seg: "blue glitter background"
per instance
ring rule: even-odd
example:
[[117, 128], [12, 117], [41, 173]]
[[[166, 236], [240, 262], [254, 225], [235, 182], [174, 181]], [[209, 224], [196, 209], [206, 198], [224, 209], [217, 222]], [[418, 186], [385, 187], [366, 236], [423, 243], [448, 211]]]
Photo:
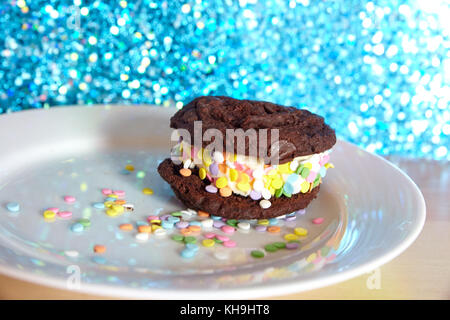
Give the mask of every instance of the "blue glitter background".
[[205, 1], [72, 1], [0, 1], [0, 113], [59, 105], [109, 103], [148, 103], [166, 106], [175, 105], [179, 108], [197, 95], [228, 95], [233, 97], [263, 100], [305, 108], [322, 115], [336, 130], [339, 136], [373, 152], [450, 160], [449, 140], [450, 130], [450, 3], [444, 0], [376, 1], [316, 1], [308, 0], [274, 1], [241, 0]]

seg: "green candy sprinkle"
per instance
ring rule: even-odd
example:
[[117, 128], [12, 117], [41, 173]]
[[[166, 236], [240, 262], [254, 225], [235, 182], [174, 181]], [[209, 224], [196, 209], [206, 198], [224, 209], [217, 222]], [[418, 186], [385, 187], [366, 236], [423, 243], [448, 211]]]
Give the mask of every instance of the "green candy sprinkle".
[[171, 213], [171, 215], [177, 217], [182, 216], [182, 213], [179, 211]]
[[178, 242], [182, 242], [184, 240], [184, 236], [176, 234], [171, 237], [172, 239], [173, 240]]
[[184, 238], [184, 242], [187, 243], [191, 243], [193, 244], [197, 242], [197, 239], [194, 237], [192, 236], [188, 236]]
[[280, 188], [275, 191], [275, 195], [278, 199], [283, 193], [283, 188]]
[[300, 241], [298, 240], [291, 240], [287, 242], [290, 243], [296, 243], [300, 244]]
[[81, 219], [77, 222], [80, 223], [82, 225], [84, 225], [82, 226], [86, 228], [89, 227], [91, 225], [91, 221], [88, 219], [82, 218], [84, 219]]
[[283, 189], [283, 193], [286, 197], [291, 198], [292, 194], [288, 193]]
[[226, 225], [227, 224], [231, 226], [236, 227], [238, 222], [236, 219], [230, 219], [226, 221]]
[[278, 249], [275, 245], [271, 244], [269, 244], [265, 246], [264, 249], [268, 252], [274, 252], [278, 250]]
[[306, 179], [308, 176], [310, 172], [310, 169], [306, 167], [304, 167], [301, 171], [301, 176]]
[[223, 242], [223, 241], [216, 238], [213, 239], [215, 242], [216, 243], [222, 244]]
[[263, 258], [265, 256], [263, 252], [258, 250], [255, 250], [251, 251], [251, 256], [255, 258]]
[[302, 165], [298, 166], [298, 167], [296, 171], [296, 174], [299, 175], [300, 175], [301, 172], [304, 167]]
[[287, 248], [286, 247], [286, 243], [282, 242], [276, 242], [272, 244], [279, 249]]

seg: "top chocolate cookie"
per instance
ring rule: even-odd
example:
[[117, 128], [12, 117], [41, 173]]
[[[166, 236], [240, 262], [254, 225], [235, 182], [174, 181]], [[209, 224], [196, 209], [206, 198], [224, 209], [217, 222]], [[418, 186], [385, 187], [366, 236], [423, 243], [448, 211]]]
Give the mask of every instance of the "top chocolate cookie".
[[[178, 129], [186, 129], [194, 137], [194, 121], [202, 121], [202, 134], [209, 129], [218, 129], [225, 137], [227, 129], [255, 129], [258, 135], [258, 129], [268, 129], [268, 151], [271, 147], [270, 129], [278, 129], [279, 135], [279, 141], [283, 141], [279, 146], [279, 163], [285, 163], [296, 157], [320, 153], [329, 149], [336, 143], [335, 132], [325, 123], [323, 118], [306, 110], [302, 110], [291, 107], [287, 107], [263, 101], [240, 100], [222, 96], [203, 96], [195, 99], [186, 105], [173, 116], [170, 121], [171, 128]], [[202, 147], [208, 146], [212, 141], [202, 141]], [[238, 154], [238, 144], [234, 144], [234, 151]], [[248, 144], [244, 149], [248, 153]], [[224, 139], [224, 151], [226, 148]]]

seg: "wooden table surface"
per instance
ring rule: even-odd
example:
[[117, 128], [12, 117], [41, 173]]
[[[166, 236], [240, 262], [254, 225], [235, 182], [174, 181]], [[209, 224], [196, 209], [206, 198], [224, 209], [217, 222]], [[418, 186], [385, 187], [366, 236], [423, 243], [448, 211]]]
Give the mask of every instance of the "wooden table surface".
[[[450, 162], [440, 162], [428, 160], [411, 160], [392, 157], [388, 159], [396, 164], [408, 174], [420, 188], [425, 198], [427, 209], [427, 217], [423, 230], [416, 241], [402, 254], [390, 262], [371, 273], [331, 286], [302, 293], [274, 297], [270, 299], [450, 299], [450, 188]], [[105, 297], [93, 296], [70, 291], [59, 290], [29, 283], [0, 275], [0, 299], [104, 299]]]

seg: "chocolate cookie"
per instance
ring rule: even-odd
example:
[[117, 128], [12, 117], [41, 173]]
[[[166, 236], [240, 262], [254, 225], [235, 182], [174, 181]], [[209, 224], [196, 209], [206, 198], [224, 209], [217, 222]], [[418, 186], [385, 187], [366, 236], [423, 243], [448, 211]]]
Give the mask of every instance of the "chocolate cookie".
[[[173, 116], [170, 121], [171, 128], [188, 130], [192, 137], [194, 136], [194, 121], [202, 121], [202, 133], [211, 128], [219, 130], [225, 138], [226, 129], [274, 129], [279, 129], [279, 140], [283, 142], [280, 148], [279, 157], [279, 163], [285, 163], [296, 157], [319, 153], [329, 149], [336, 143], [335, 131], [325, 124], [323, 118], [306, 110], [302, 110], [291, 107], [286, 107], [268, 102], [247, 100], [241, 100], [220, 96], [203, 96], [195, 99], [186, 105]], [[267, 154], [270, 154], [270, 130], [268, 136]], [[238, 153], [238, 144], [234, 142], [234, 153]], [[211, 141], [202, 141], [202, 147], [206, 147]], [[245, 146], [245, 154], [248, 155], [248, 142]], [[226, 150], [226, 140], [222, 150]]]
[[[177, 144], [173, 147], [170, 159], [166, 159], [159, 165], [158, 170], [163, 179], [169, 183], [175, 194], [187, 207], [228, 218], [247, 219], [260, 219], [280, 216], [306, 207], [318, 194], [322, 180], [328, 169], [334, 166], [329, 162], [331, 149], [336, 141], [334, 130], [324, 123], [324, 119], [308, 111], [261, 101], [239, 100], [227, 97], [201, 97], [192, 101], [174, 115], [170, 121], [171, 128], [184, 129]], [[210, 149], [211, 140], [202, 138], [208, 129], [215, 129], [214, 139], [225, 139], [214, 141], [218, 148]], [[249, 153], [258, 142], [258, 152], [265, 145], [265, 153], [254, 155]], [[275, 139], [277, 131], [271, 137], [271, 129], [278, 129], [278, 140]], [[229, 131], [233, 132], [232, 137], [232, 148], [228, 139]], [[260, 138], [267, 134], [267, 141], [261, 142]], [[252, 133], [251, 137], [241, 134], [248, 131]], [[277, 153], [275, 146], [279, 149], [278, 159], [273, 160]], [[201, 124], [201, 132], [197, 125]], [[240, 136], [235, 135], [240, 131]], [[253, 140], [253, 145], [248, 144]]]
[[230, 219], [263, 219], [275, 217], [296, 211], [307, 207], [310, 202], [317, 196], [320, 186], [318, 186], [308, 193], [300, 193], [287, 197], [282, 197], [271, 200], [272, 205], [266, 209], [261, 208], [258, 203], [250, 198], [234, 194], [228, 197], [223, 197], [216, 193], [210, 193], [204, 190], [208, 184], [206, 180], [201, 180], [198, 175], [198, 169], [194, 169], [191, 175], [187, 177], [182, 176], [179, 172], [182, 167], [181, 165], [175, 165], [170, 159], [166, 159], [158, 166], [158, 171], [162, 178], [169, 183], [177, 198], [186, 206], [193, 209], [203, 211]]

